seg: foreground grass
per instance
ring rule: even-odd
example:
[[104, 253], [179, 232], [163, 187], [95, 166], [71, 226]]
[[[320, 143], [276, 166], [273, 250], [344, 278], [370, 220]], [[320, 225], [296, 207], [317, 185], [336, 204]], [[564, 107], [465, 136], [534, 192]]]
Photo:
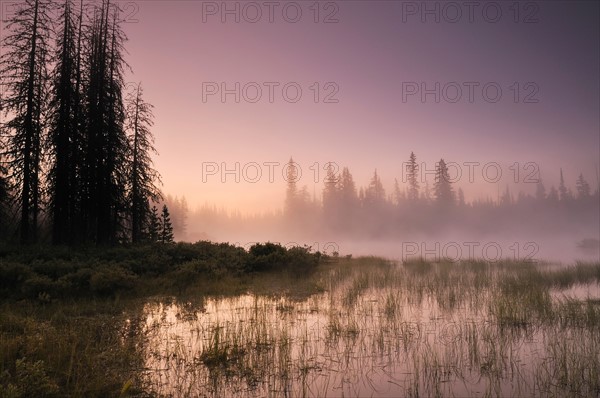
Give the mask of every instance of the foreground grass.
[[[393, 368], [410, 378], [390, 381], [402, 385], [402, 396], [472, 395], [470, 390], [451, 390], [458, 383], [477, 382], [484, 395], [593, 396], [600, 394], [600, 306], [598, 301], [555, 293], [576, 285], [600, 283], [600, 263], [581, 263], [561, 268], [532, 263], [467, 261], [463, 263], [412, 261], [400, 265], [375, 257], [333, 261], [302, 249], [288, 250], [272, 245], [262, 245], [249, 252], [238, 252], [238, 248], [203, 243], [184, 245], [81, 251], [42, 249], [25, 253], [5, 251], [1, 256], [3, 303], [0, 307], [0, 397], [192, 396], [206, 394], [218, 396], [261, 396], [274, 390], [286, 395], [328, 395], [337, 375], [378, 374], [378, 363], [385, 363], [385, 378]], [[213, 313], [219, 313], [220, 303], [230, 302], [231, 318], [196, 324], [206, 299], [215, 306]], [[309, 317], [323, 319], [323, 333], [311, 327], [303, 330], [298, 322]], [[174, 335], [181, 323], [196, 326], [183, 341]], [[522, 357], [532, 358], [539, 352], [544, 359], [523, 370]], [[333, 369], [331, 383], [321, 384], [324, 369]], [[414, 308], [430, 310], [429, 319], [415, 317]], [[186, 349], [186, 339], [197, 342], [196, 351]], [[537, 339], [534, 353], [525, 350], [531, 339]], [[506, 380], [510, 386], [524, 384], [521, 390], [506, 389]], [[118, 276], [121, 272], [130, 276], [125, 284]], [[44, 284], [30, 282], [42, 278]]]

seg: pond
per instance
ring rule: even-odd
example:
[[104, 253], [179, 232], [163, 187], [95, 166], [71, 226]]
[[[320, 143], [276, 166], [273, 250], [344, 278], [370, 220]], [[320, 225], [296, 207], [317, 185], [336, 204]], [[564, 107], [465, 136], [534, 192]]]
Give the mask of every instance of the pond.
[[314, 276], [315, 289], [305, 294], [260, 295], [250, 292], [234, 296], [211, 296], [186, 301], [164, 298], [149, 300], [143, 308], [146, 336], [143, 377], [151, 394], [168, 396], [244, 397], [441, 396], [596, 396], [600, 393], [600, 289], [596, 277], [598, 265], [582, 264], [572, 267], [556, 267], [546, 264], [506, 262], [427, 263], [416, 261], [402, 265], [371, 259], [341, 261]]

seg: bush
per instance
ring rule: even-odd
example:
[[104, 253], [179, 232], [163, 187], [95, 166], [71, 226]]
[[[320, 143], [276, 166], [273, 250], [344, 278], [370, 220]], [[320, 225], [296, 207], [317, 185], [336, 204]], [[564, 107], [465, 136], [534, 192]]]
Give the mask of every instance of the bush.
[[302, 247], [294, 247], [289, 249], [287, 253], [288, 257], [287, 264], [291, 271], [296, 272], [309, 272], [315, 269], [318, 265], [321, 257], [320, 253], [314, 254], [310, 253], [308, 248]]
[[269, 243], [263, 244], [256, 244], [251, 247], [249, 253], [250, 255], [248, 260], [246, 270], [254, 272], [259, 272], [273, 270], [290, 270], [294, 272], [304, 272], [312, 270], [319, 264], [320, 254], [311, 254], [309, 248], [303, 247], [294, 247], [287, 249], [278, 244]]
[[61, 290], [61, 284], [53, 281], [48, 277], [43, 275], [33, 275], [23, 283], [22, 288], [22, 293], [28, 298], [36, 298], [45, 297], [47, 298], [56, 296]]
[[251, 272], [262, 272], [285, 267], [286, 249], [280, 245], [268, 242], [264, 244], [256, 244], [251, 247], [249, 251], [250, 255], [247, 264], [246, 269]]
[[107, 295], [122, 291], [130, 290], [134, 287], [136, 276], [120, 267], [112, 266], [110, 267], [104, 267], [96, 271], [90, 278], [90, 288], [92, 292], [102, 295]]
[[90, 281], [92, 277], [93, 273], [92, 269], [88, 268], [81, 268], [75, 272], [66, 275], [60, 278], [60, 280], [68, 289], [72, 294], [80, 295], [84, 294], [89, 293], [90, 289]]

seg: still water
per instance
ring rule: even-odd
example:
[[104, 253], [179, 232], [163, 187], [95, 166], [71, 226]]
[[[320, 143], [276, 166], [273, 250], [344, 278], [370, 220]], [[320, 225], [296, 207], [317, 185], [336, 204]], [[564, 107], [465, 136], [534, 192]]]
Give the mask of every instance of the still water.
[[259, 295], [251, 293], [225, 297], [206, 297], [185, 301], [164, 298], [148, 301], [144, 308], [146, 333], [144, 379], [153, 394], [167, 396], [247, 397], [325, 397], [482, 396], [598, 396], [600, 361], [600, 287], [596, 280], [547, 282], [545, 277], [562, 269], [550, 265], [418, 264], [407, 266], [367, 261], [354, 264], [337, 264], [315, 278], [315, 289], [302, 294]]

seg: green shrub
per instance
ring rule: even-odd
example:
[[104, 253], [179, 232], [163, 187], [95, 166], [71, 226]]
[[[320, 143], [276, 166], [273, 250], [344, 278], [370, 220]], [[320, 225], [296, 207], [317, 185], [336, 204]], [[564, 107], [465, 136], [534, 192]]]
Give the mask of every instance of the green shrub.
[[280, 245], [268, 242], [264, 244], [256, 244], [251, 247], [249, 251], [249, 257], [246, 268], [249, 272], [262, 272], [284, 267], [286, 256], [286, 249]]
[[93, 270], [89, 268], [81, 268], [75, 272], [65, 275], [59, 279], [63, 283], [70, 293], [77, 295], [85, 294], [90, 292], [90, 281], [93, 274]]
[[130, 290], [134, 287], [136, 276], [130, 272], [121, 268], [114, 266], [107, 266], [95, 271], [90, 279], [90, 288], [92, 292], [102, 295], [107, 295], [122, 291]]
[[48, 297], [46, 296], [54, 297], [61, 289], [61, 284], [53, 281], [48, 277], [44, 275], [33, 275], [23, 283], [22, 288], [22, 292], [27, 298], [31, 298]]

